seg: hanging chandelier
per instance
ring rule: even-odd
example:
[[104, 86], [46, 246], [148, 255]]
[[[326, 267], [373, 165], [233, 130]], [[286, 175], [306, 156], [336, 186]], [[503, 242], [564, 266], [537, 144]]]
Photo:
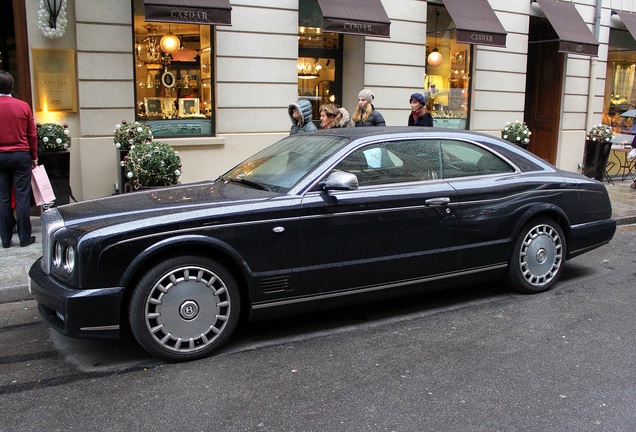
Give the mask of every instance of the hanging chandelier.
[[301, 79], [306, 79], [306, 80], [318, 78], [320, 76], [320, 72], [323, 67], [318, 63], [318, 59], [314, 59], [314, 63], [307, 62], [303, 59], [301, 63], [300, 60], [297, 66], [298, 70], [298, 78]]
[[434, 34], [435, 34], [435, 38], [434, 47], [432, 51], [428, 56], [427, 61], [430, 66], [437, 67], [443, 63], [443, 58], [442, 54], [438, 51], [437, 44], [437, 38], [438, 18], [440, 14], [439, 11], [436, 10]]
[[[153, 26], [145, 26], [146, 29], [149, 36], [142, 41], [145, 43], [146, 53], [146, 57], [145, 62], [158, 62], [161, 58], [161, 53], [159, 44], [157, 42], [157, 36], [155, 36], [155, 32], [157, 28]], [[136, 47], [138, 60], [139, 62], [141, 59], [141, 43]]]
[[161, 38], [160, 42], [160, 46], [163, 51], [168, 54], [172, 54], [179, 50], [181, 46], [181, 43], [179, 38], [171, 32], [170, 27], [168, 33]]

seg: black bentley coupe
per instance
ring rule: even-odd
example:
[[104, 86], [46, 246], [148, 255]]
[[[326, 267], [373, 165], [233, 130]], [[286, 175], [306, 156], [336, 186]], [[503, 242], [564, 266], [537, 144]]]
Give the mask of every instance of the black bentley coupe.
[[42, 213], [43, 256], [30, 268], [30, 289], [46, 322], [67, 336], [109, 338], [130, 330], [141, 346], [153, 355], [175, 362], [207, 356], [229, 339], [241, 316], [253, 320], [412, 293], [421, 290], [502, 278], [512, 289], [529, 294], [549, 290], [559, 278], [568, 259], [610, 242], [617, 228], [604, 184], [578, 174], [562, 171], [517, 146], [489, 135], [445, 129], [406, 127], [332, 129], [287, 137], [249, 158], [215, 180], [113, 196], [52, 208]]

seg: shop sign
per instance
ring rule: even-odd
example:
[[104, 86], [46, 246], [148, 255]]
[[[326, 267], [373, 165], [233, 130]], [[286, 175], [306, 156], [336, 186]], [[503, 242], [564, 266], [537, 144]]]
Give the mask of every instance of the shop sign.
[[35, 104], [36, 111], [60, 111], [77, 112], [77, 107], [75, 63], [75, 55], [74, 50], [66, 49], [32, 49], [34, 87], [36, 99]]
[[505, 47], [506, 43], [506, 34], [492, 33], [471, 31], [465, 30], [458, 30], [457, 35], [457, 42], [471, 44], [485, 45], [496, 46], [500, 46]]

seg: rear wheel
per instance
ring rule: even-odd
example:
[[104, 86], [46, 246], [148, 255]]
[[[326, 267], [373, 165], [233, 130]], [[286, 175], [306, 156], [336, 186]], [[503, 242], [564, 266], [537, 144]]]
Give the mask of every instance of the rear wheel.
[[532, 221], [524, 226], [515, 243], [510, 259], [507, 275], [507, 282], [513, 289], [525, 293], [538, 293], [548, 290], [559, 278], [564, 268], [566, 253], [566, 247], [565, 238], [562, 230], [556, 222], [548, 218], [541, 218]]
[[171, 361], [189, 361], [207, 356], [224, 343], [230, 336], [237, 324], [240, 310], [240, 298], [238, 288], [233, 276], [226, 268], [212, 260], [196, 256], [185, 256], [166, 260], [156, 265], [144, 275], [134, 289], [129, 308], [129, 319], [132, 332], [139, 344], [152, 355]]

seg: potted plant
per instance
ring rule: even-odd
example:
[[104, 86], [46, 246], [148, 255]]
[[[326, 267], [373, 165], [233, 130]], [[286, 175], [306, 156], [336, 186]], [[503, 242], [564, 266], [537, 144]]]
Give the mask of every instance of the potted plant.
[[606, 164], [609, 157], [614, 132], [610, 126], [602, 124], [598, 124], [590, 128], [586, 135], [586, 140], [583, 159], [582, 172], [586, 176], [597, 180], [602, 181], [605, 173]]
[[130, 150], [131, 146], [153, 141], [153, 136], [150, 128], [146, 125], [136, 121], [134, 122], [128, 122], [124, 120], [121, 124], [116, 125], [113, 138], [115, 146], [118, 150], [125, 151]]
[[71, 146], [71, 138], [69, 129], [67, 124], [60, 125], [56, 123], [46, 123], [42, 124], [38, 123], [36, 127], [38, 139], [38, 152], [55, 152], [68, 150]]
[[506, 140], [522, 147], [527, 148], [530, 141], [530, 137], [531, 133], [529, 129], [525, 123], [516, 120], [513, 122], [507, 122], [506, 126], [501, 130], [501, 137]]
[[177, 184], [181, 171], [181, 162], [179, 154], [169, 144], [158, 142], [145, 142], [131, 147], [122, 164], [125, 170], [127, 180], [132, 189], [136, 190], [142, 188], [168, 186]]
[[72, 195], [70, 184], [70, 150], [72, 138], [67, 124], [47, 123], [37, 123], [36, 128], [38, 139], [38, 156], [39, 164], [44, 165], [51, 183], [56, 199], [54, 205], [68, 204]]
[[137, 121], [131, 122], [123, 120], [121, 124], [117, 124], [113, 133], [113, 140], [118, 156], [120, 167], [118, 174], [118, 193], [124, 193], [124, 185], [127, 180], [126, 173], [124, 169], [124, 161], [131, 147], [145, 143], [152, 142], [153, 138], [152, 132], [148, 126]]

